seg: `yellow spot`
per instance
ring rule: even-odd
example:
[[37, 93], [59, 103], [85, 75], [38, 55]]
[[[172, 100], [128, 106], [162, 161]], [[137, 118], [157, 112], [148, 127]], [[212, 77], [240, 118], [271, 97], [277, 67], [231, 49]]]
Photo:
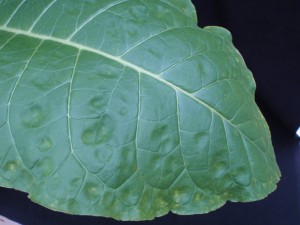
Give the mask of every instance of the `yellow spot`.
[[201, 195], [200, 194], [196, 194], [195, 196], [195, 200], [198, 201], [201, 199]]
[[14, 170], [15, 168], [15, 164], [13, 163], [8, 163], [7, 165], [7, 169], [10, 170]]

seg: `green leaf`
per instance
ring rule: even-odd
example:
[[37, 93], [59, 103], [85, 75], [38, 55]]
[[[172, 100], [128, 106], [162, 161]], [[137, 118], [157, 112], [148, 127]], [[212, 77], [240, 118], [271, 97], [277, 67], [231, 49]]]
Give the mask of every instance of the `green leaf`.
[[1, 0], [0, 8], [0, 186], [26, 191], [32, 200], [46, 207], [72, 214], [98, 215], [123, 220], [145, 220], [164, 215], [170, 211], [180, 214], [192, 214], [205, 213], [220, 207], [227, 201], [253, 201], [263, 198], [275, 189], [281, 173], [276, 163], [268, 127], [254, 100], [255, 83], [240, 54], [233, 46], [229, 31], [218, 27], [197, 28], [196, 13], [190, 0], [84, 0], [47, 0], [41, 1], [27, 0]]

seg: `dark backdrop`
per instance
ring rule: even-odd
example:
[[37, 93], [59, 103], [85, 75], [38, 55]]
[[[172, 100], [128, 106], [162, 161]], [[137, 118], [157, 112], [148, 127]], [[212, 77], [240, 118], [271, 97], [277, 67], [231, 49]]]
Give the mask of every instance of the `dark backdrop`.
[[300, 225], [300, 146], [295, 134], [296, 129], [300, 124], [300, 76], [299, 72], [300, 60], [300, 0], [254, 0], [250, 1], [230, 0], [193, 0], [197, 8], [199, 24], [201, 27], [209, 25], [220, 25], [230, 30], [233, 35], [234, 44], [241, 52], [248, 66], [253, 73], [257, 84], [256, 98], [270, 126], [274, 146], [278, 162], [282, 172], [282, 179], [278, 185], [278, 189], [267, 198], [258, 202], [248, 203], [228, 203], [220, 209], [205, 215], [179, 216], [172, 214], [151, 221], [139, 222], [120, 222], [110, 219], [98, 217], [73, 216], [51, 211], [32, 203], [27, 199], [26, 194], [8, 189], [0, 189], [0, 213], [25, 225], [91, 225], [95, 224], [112, 225], [152, 225], [156, 224], [203, 225]]
[[234, 0], [194, 0], [198, 13], [199, 26], [216, 25], [220, 25], [230, 30], [233, 35], [233, 40], [235, 45], [241, 52], [248, 66], [253, 73], [257, 84], [257, 101], [271, 112], [273, 117], [289, 129], [290, 132], [295, 132], [300, 125], [300, 40], [300, 0], [252, 0], [248, 1]]

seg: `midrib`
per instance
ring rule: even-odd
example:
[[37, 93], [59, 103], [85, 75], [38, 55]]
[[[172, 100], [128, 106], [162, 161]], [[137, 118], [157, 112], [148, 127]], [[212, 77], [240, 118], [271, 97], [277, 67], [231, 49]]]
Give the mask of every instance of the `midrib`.
[[234, 127], [237, 127], [229, 121], [226, 117], [203, 101], [197, 98], [192, 94], [177, 86], [163, 79], [156, 74], [144, 69], [117, 56], [114, 56], [105, 52], [83, 45], [66, 40], [59, 38], [38, 34], [28, 31], [21, 30], [13, 28], [6, 27], [0, 26], [0, 30], [10, 32], [16, 34], [23, 35], [34, 38], [42, 40], [48, 40], [52, 41], [76, 48], [82, 51], [82, 50], [94, 53], [102, 56], [106, 58], [110, 59], [134, 70], [141, 74], [141, 73], [149, 76], [161, 82], [175, 90], [177, 92], [179, 92], [192, 99], [198, 103], [209, 109], [212, 113], [214, 113], [230, 124]]
[[[30, 37], [44, 40], [48, 40], [52, 41], [76, 48], [82, 51], [83, 50], [97, 54], [110, 59], [119, 63], [136, 71], [140, 74], [144, 74], [149, 76], [161, 82], [175, 90], [177, 92], [179, 92], [190, 98], [196, 102], [202, 105], [208, 109], [213, 113], [221, 118], [229, 124], [236, 130], [237, 130], [239, 134], [249, 141], [249, 142], [254, 144], [257, 148], [263, 151], [261, 148], [246, 135], [234, 124], [222, 114], [201, 100], [197, 98], [192, 94], [179, 87], [178, 87], [171, 83], [163, 79], [156, 74], [153, 73], [125, 60], [120, 57], [112, 55], [102, 51], [76, 43], [66, 40], [59, 38], [38, 34], [13, 28], [6, 27], [0, 26], [0, 31], [4, 31], [11, 32], [16, 34], [25, 35]], [[248, 159], [249, 157], [248, 150], [245, 148]]]

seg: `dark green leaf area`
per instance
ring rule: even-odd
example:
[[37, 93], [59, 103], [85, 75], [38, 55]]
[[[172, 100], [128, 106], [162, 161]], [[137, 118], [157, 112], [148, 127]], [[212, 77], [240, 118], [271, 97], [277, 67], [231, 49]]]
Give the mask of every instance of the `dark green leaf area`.
[[196, 24], [196, 13], [190, 0], [155, 0], [151, 1], [129, 0], [74, 1], [68, 0], [27, 1], [5, 0], [0, 3], [0, 186], [26, 191], [32, 200], [48, 208], [72, 214], [103, 216], [121, 220], [145, 220], [164, 215], [170, 211], [182, 215], [205, 213], [219, 208], [227, 201], [254, 201], [265, 197], [274, 190], [279, 179], [280, 172], [276, 163], [268, 127], [254, 100], [255, 82], [242, 57], [232, 44], [231, 34], [223, 28], [215, 27], [198, 28]]

